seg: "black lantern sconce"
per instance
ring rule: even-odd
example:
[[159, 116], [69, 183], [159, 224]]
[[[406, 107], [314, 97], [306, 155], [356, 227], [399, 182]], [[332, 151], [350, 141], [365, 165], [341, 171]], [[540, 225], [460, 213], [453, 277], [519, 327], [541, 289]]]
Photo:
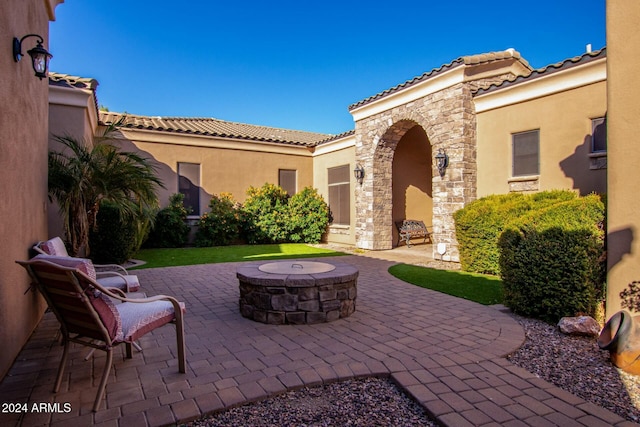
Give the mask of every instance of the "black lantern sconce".
[[360, 165], [356, 165], [356, 166], [353, 172], [354, 172], [354, 176], [358, 183], [362, 185], [363, 181], [365, 173], [364, 168]]
[[449, 158], [443, 148], [440, 148], [435, 156], [436, 164], [438, 170], [441, 177], [444, 177], [444, 175], [449, 164]]
[[31, 56], [33, 70], [34, 68], [35, 75], [41, 79], [47, 77], [49, 61], [53, 56], [42, 46], [43, 39], [40, 35], [34, 34], [28, 34], [20, 39], [16, 38], [13, 39], [13, 56], [15, 62], [19, 62], [22, 56], [22, 42], [29, 37], [38, 37], [37, 45], [33, 48], [26, 52]]

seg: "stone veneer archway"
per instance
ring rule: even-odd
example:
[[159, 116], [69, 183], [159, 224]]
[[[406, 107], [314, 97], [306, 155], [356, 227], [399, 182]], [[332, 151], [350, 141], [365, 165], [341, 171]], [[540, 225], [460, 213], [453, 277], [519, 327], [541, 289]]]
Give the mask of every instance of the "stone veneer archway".
[[449, 166], [442, 178], [433, 164], [432, 171], [433, 214], [432, 219], [434, 243], [445, 243], [447, 247], [443, 260], [459, 262], [458, 244], [456, 240], [453, 213], [476, 198], [476, 121], [470, 86], [464, 82], [455, 85], [404, 104], [359, 120], [355, 123], [356, 143], [356, 162], [365, 168], [365, 178], [363, 184], [356, 187], [356, 244], [359, 248], [375, 250], [391, 249], [393, 244], [392, 237], [392, 168], [394, 151], [402, 136], [416, 124], [421, 126], [426, 133], [434, 154], [442, 147], [449, 156]]

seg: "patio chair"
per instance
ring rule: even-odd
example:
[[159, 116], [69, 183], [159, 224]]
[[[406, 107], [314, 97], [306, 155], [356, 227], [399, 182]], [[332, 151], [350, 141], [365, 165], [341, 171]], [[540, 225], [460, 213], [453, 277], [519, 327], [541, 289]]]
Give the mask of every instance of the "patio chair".
[[[145, 334], [168, 323], [175, 323], [179, 372], [186, 373], [186, 364], [183, 317], [184, 303], [178, 302], [175, 298], [163, 295], [140, 299], [125, 298], [121, 292], [111, 292], [94, 280], [90, 261], [79, 258], [65, 258], [62, 265], [44, 257], [38, 256], [28, 261], [15, 261], [28, 271], [36, 287], [42, 294], [60, 323], [64, 349], [53, 391], [58, 392], [61, 384], [71, 342], [107, 352], [106, 361], [93, 407], [94, 413], [100, 406], [112, 364], [114, 346], [125, 343], [127, 358], [132, 358], [131, 343]], [[113, 300], [122, 302], [114, 305]]]
[[[128, 292], [136, 292], [141, 287], [137, 276], [129, 274], [127, 270], [123, 266], [115, 264], [93, 264], [96, 271], [97, 281], [104, 287], [109, 288], [116, 287]], [[41, 241], [34, 245], [33, 249], [40, 254], [63, 257], [70, 257], [62, 240], [60, 237], [55, 237], [46, 241]]]

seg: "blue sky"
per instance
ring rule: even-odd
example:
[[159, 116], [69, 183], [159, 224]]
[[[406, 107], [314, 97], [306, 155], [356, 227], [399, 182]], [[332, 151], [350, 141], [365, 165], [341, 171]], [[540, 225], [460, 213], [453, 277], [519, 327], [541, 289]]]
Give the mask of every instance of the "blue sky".
[[56, 9], [56, 21], [50, 24], [51, 71], [98, 79], [98, 102], [112, 111], [154, 116], [207, 117], [246, 123], [335, 134], [355, 128], [347, 106], [462, 56], [514, 48], [534, 67], [539, 68], [583, 53], [588, 43], [596, 50], [605, 46], [605, 0], [539, 0], [535, 2], [426, 1], [325, 1], [319, 2], [283, 1], [235, 1], [83, 0], [67, 0]]

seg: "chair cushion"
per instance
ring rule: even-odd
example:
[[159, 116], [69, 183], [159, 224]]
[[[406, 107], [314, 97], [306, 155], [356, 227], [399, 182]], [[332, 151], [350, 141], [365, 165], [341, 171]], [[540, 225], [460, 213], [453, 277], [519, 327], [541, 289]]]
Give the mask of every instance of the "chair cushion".
[[135, 292], [139, 290], [140, 284], [137, 276], [133, 275], [128, 275], [124, 276], [120, 275], [116, 276], [112, 276], [100, 277], [96, 281], [104, 287], [113, 287], [118, 288], [126, 292]]
[[76, 268], [78, 269], [94, 280], [96, 280], [96, 272], [92, 262], [88, 259], [71, 257], [66, 256], [62, 256], [39, 254], [32, 259], [40, 259], [54, 263], [65, 267]]
[[[147, 303], [137, 303], [125, 302], [115, 306], [119, 313], [122, 324], [122, 334], [116, 338], [122, 341], [133, 342], [143, 335], [152, 330], [169, 322], [173, 321], [175, 317], [173, 305], [168, 301], [155, 301]], [[184, 311], [184, 303], [180, 303], [183, 311]]]
[[49, 255], [62, 256], [68, 257], [69, 256], [63, 241], [60, 237], [55, 237], [40, 244], [40, 248]]

